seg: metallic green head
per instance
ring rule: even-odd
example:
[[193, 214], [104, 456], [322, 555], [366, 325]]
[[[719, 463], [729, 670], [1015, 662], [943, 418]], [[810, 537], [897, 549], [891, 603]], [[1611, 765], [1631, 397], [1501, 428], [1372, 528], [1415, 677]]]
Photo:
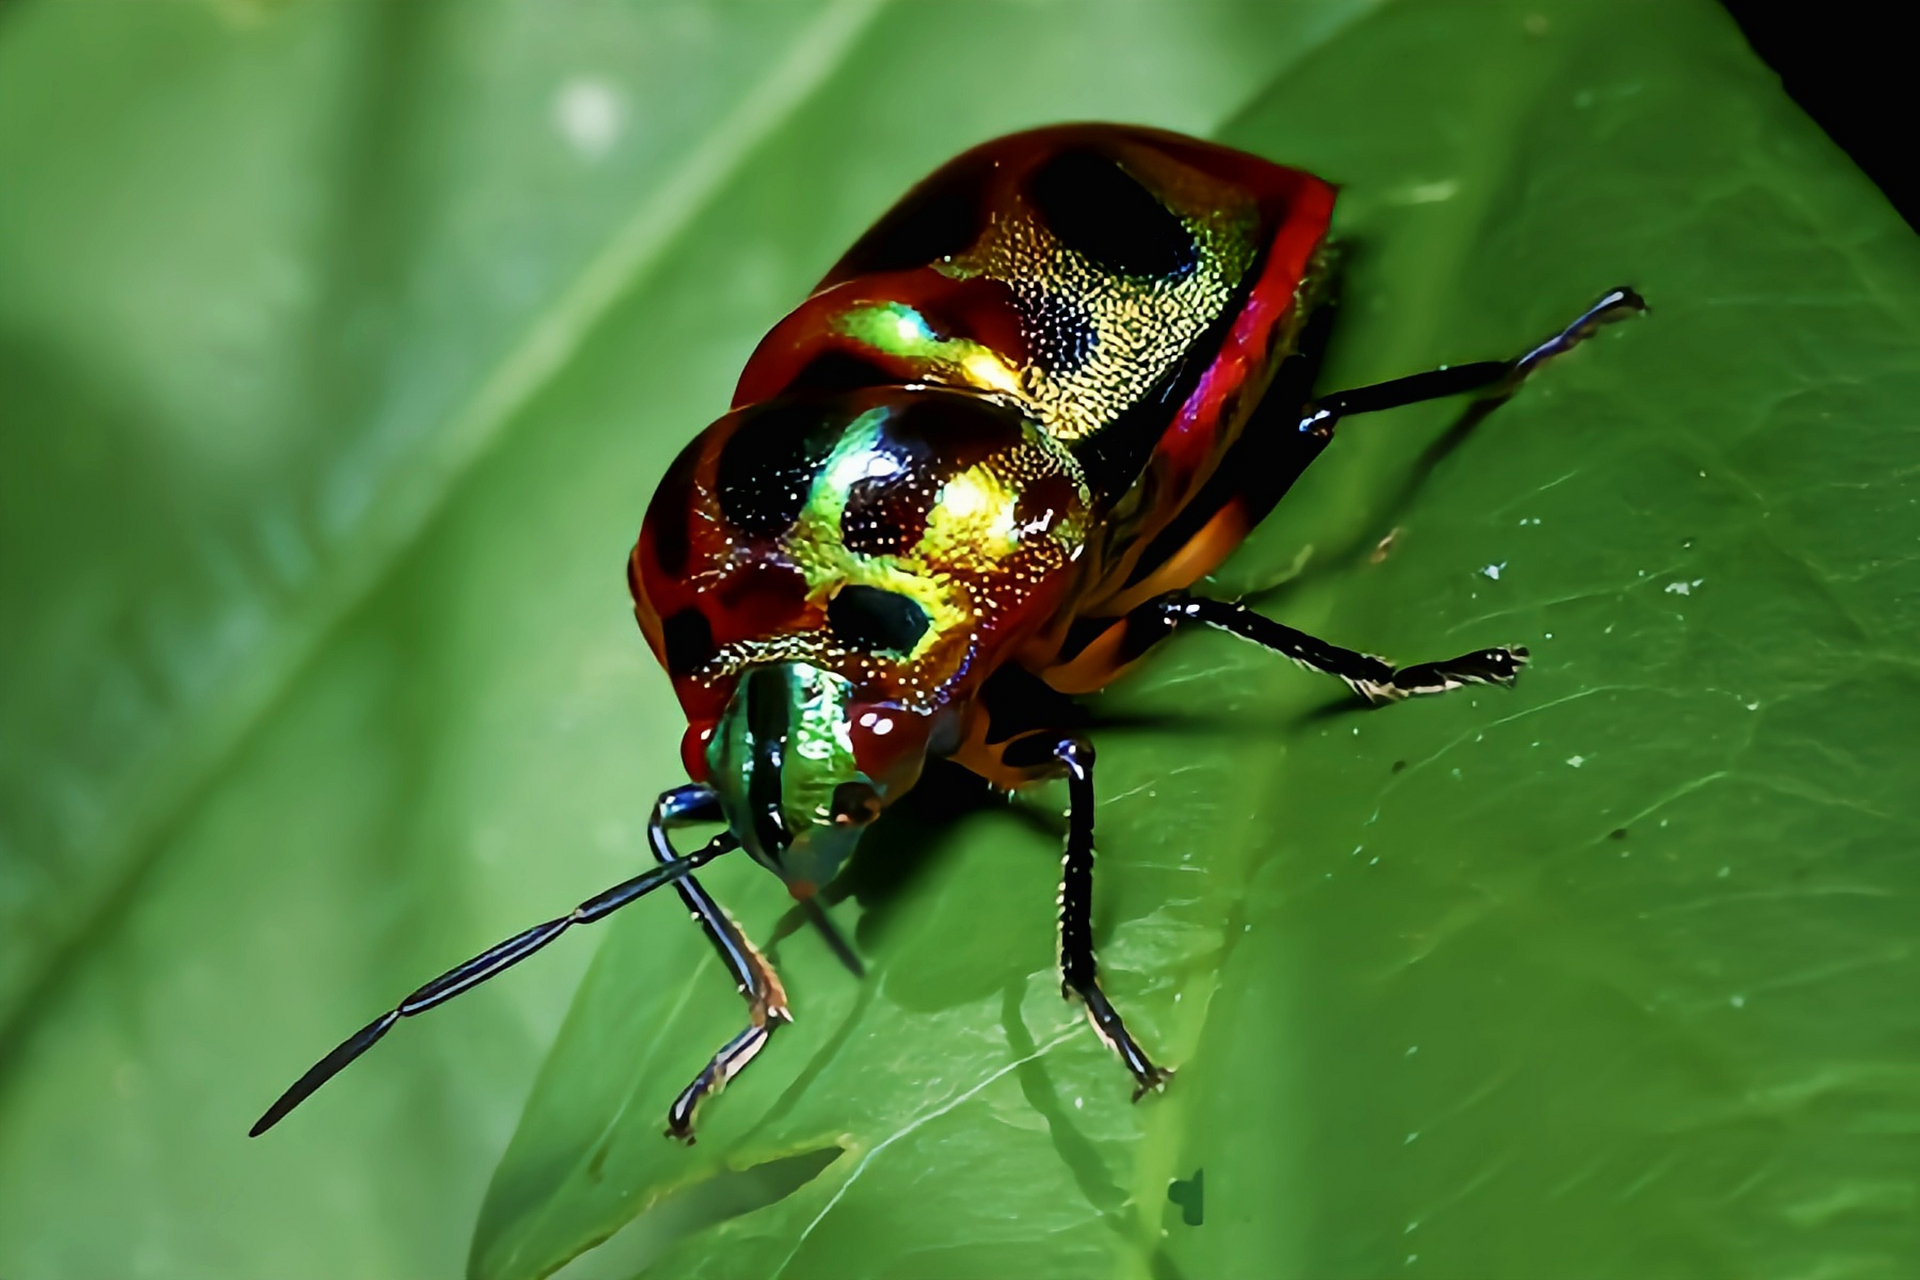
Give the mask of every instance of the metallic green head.
[[709, 776], [732, 830], [754, 859], [783, 877], [795, 897], [805, 898], [830, 881], [853, 851], [864, 828], [879, 814], [884, 790], [857, 765], [852, 743], [850, 684], [845, 678], [801, 662], [754, 667], [744, 674], [708, 745]]

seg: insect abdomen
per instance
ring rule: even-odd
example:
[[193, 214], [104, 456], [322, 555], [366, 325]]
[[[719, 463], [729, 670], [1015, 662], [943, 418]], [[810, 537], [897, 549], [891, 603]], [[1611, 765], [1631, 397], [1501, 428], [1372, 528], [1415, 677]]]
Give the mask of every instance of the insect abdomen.
[[793, 389], [924, 383], [968, 388], [1015, 404], [1073, 450], [1101, 506], [1122, 508], [1158, 452], [1165, 454], [1151, 503], [1176, 510], [1218, 458], [1292, 336], [1294, 300], [1326, 232], [1333, 190], [1310, 174], [1214, 145], [1153, 130], [1109, 125], [1068, 125], [1009, 136], [962, 154], [917, 186], [830, 270], [812, 297], [778, 325], [758, 347], [736, 388], [735, 405], [759, 402]]

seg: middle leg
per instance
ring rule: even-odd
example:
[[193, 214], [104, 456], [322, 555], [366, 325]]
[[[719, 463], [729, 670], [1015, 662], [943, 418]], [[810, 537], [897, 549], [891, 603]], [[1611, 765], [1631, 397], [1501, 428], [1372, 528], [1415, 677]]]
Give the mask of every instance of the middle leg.
[[1069, 787], [1069, 828], [1065, 846], [1060, 900], [1060, 959], [1063, 995], [1081, 999], [1096, 1032], [1117, 1055], [1136, 1080], [1134, 1100], [1167, 1082], [1172, 1072], [1156, 1066], [1136, 1043], [1098, 983], [1091, 925], [1094, 805], [1092, 744], [1079, 737], [1063, 737], [1054, 744], [1053, 755], [1065, 768]]
[[1130, 611], [1120, 623], [1119, 661], [1131, 662], [1183, 623], [1200, 622], [1248, 639], [1305, 667], [1338, 678], [1371, 703], [1379, 704], [1417, 695], [1440, 693], [1469, 684], [1511, 685], [1530, 655], [1525, 647], [1500, 647], [1477, 650], [1444, 660], [1397, 667], [1377, 657], [1334, 645], [1259, 614], [1238, 603], [1203, 599], [1175, 591], [1149, 601]]

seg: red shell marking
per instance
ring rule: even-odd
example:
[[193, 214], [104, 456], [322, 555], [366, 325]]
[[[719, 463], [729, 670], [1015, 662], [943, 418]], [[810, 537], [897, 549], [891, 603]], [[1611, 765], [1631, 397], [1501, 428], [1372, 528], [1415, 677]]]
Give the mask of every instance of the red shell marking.
[[[744, 369], [731, 412], [693, 441], [672, 466], [650, 508], [629, 568], [640, 623], [688, 714], [687, 769], [704, 777], [703, 744], [746, 667], [797, 660], [846, 675], [860, 705], [880, 708], [912, 728], [893, 739], [906, 751], [943, 732], [971, 740], [972, 697], [993, 669], [1013, 661], [1045, 676], [1076, 618], [1110, 616], [1142, 589], [1141, 556], [1213, 475], [1297, 334], [1317, 273], [1335, 194], [1320, 178], [1229, 149], [1153, 129], [1077, 124], [1012, 135], [965, 152], [920, 183], [830, 270], [813, 294], [766, 336]], [[1151, 577], [1153, 591], [1187, 584], [1212, 567], [1238, 537], [1218, 531]], [[1100, 683], [1082, 669], [1068, 684]]]

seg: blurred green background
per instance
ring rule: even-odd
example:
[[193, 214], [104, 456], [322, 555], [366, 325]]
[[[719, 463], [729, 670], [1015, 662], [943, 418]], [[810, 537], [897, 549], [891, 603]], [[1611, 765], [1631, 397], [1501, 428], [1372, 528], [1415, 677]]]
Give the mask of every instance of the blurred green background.
[[[1799, 111], [1708, 0], [1370, 0], [633, 3], [13, 0], [0, 27], [0, 1278], [286, 1277], [981, 1276], [1905, 1277], [1920, 1273], [1920, 957], [1914, 943], [1920, 500], [1920, 255], [1907, 225]], [[1219, 636], [1184, 636], [1102, 705], [1099, 939], [1115, 999], [1181, 1076], [1166, 1095], [1130, 1108], [1124, 1077], [1058, 995], [1051, 964], [1055, 845], [1010, 813], [889, 818], [898, 867], [837, 908], [872, 967], [856, 985], [803, 933], [776, 946], [799, 1021], [715, 1107], [691, 1152], [658, 1136], [665, 1103], [738, 1019], [738, 1004], [677, 906], [647, 903], [397, 1034], [266, 1139], [243, 1137], [257, 1112], [323, 1049], [445, 965], [634, 872], [650, 798], [677, 779], [678, 715], [631, 622], [622, 561], [665, 461], [721, 407], [754, 340], [908, 182], [993, 133], [1071, 117], [1127, 119], [1221, 138], [1338, 180], [1352, 265], [1328, 386], [1515, 352], [1615, 283], [1638, 284], [1656, 309], [1559, 363], [1454, 448], [1438, 450], [1457, 405], [1360, 419], [1215, 584], [1332, 640], [1414, 661], [1500, 641], [1534, 647], [1523, 684], [1357, 715], [1320, 681]], [[783, 918], [781, 889], [749, 866], [719, 866], [707, 881], [762, 938]], [[1199, 1225], [1166, 1193], [1205, 1175]]]

